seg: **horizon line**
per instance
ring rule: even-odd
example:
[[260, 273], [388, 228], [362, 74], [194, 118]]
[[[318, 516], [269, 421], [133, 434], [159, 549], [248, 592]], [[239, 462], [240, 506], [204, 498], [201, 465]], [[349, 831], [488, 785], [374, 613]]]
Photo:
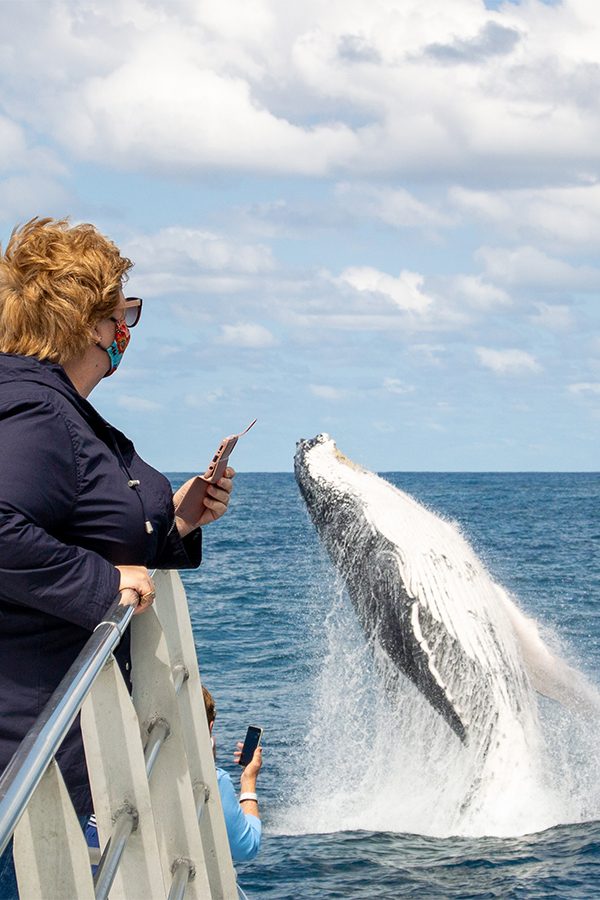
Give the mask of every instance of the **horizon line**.
[[[486, 469], [432, 469], [428, 470], [416, 469], [369, 470], [365, 468], [366, 472], [382, 475], [389, 474], [517, 474], [570, 474], [577, 475], [581, 474], [592, 475], [600, 475], [600, 470], [552, 469], [504, 469], [500, 470]], [[283, 474], [295, 475], [293, 469], [279, 470], [236, 470], [236, 474], [252, 475]], [[164, 469], [163, 474], [194, 474], [194, 469]]]

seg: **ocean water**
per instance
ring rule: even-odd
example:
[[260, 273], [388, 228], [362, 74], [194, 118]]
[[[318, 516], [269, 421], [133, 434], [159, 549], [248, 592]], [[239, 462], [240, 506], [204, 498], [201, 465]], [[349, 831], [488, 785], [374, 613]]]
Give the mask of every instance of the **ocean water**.
[[[563, 796], [550, 827], [538, 830], [538, 810], [531, 808], [531, 834], [520, 820], [500, 836], [483, 823], [478, 834], [452, 834], [440, 820], [434, 797], [414, 791], [414, 773], [421, 763], [401, 741], [391, 709], [382, 716], [378, 676], [348, 600], [339, 590], [291, 474], [239, 474], [227, 517], [205, 529], [204, 562], [198, 571], [184, 573], [202, 676], [217, 702], [216, 737], [219, 763], [236, 776], [231, 753], [249, 723], [264, 727], [264, 762], [259, 784], [264, 833], [262, 852], [254, 862], [238, 866], [240, 883], [250, 898], [530, 898], [600, 898], [600, 721], [591, 713], [567, 714], [552, 701], [540, 700], [541, 738], [549, 767], [547, 794]], [[548, 644], [595, 685], [600, 684], [600, 476], [596, 474], [481, 474], [388, 473], [384, 477], [459, 527], [495, 579], [538, 624]], [[170, 475], [175, 487], [189, 476], [181, 473]]]

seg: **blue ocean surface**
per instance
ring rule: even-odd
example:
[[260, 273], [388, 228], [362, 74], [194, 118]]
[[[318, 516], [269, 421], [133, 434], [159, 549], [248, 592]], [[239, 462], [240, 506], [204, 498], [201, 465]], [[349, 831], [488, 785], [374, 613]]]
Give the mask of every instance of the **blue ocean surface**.
[[[258, 786], [264, 825], [263, 847], [256, 861], [238, 866], [239, 881], [250, 898], [518, 898], [600, 898], [600, 821], [594, 804], [580, 821], [561, 823], [538, 833], [508, 837], [446, 837], [363, 828], [348, 830], [343, 802], [327, 815], [335, 824], [322, 833], [310, 826], [329, 797], [312, 795], [310, 775], [326, 764], [331, 747], [319, 739], [319, 717], [327, 716], [329, 728], [349, 715], [348, 708], [323, 707], [323, 673], [340, 633], [332, 624], [332, 611], [339, 603], [328, 564], [291, 474], [238, 474], [228, 516], [204, 530], [204, 560], [199, 570], [184, 573], [202, 678], [217, 700], [216, 734], [218, 761], [238, 778], [231, 754], [249, 723], [264, 727], [264, 763]], [[564, 658], [597, 685], [600, 681], [600, 476], [596, 474], [489, 474], [387, 473], [385, 478], [458, 526], [490, 572], [560, 648]], [[351, 801], [356, 787], [343, 764], [331, 789]], [[594, 741], [572, 763], [598, 772]], [[349, 653], [336, 677], [348, 681], [349, 693], [357, 657]], [[185, 473], [170, 473], [175, 488], [189, 476]], [[364, 766], [368, 766], [371, 739], [364, 740]], [[399, 771], [396, 783], [399, 800], [406, 786]], [[348, 603], [346, 627], [352, 631], [352, 611]]]

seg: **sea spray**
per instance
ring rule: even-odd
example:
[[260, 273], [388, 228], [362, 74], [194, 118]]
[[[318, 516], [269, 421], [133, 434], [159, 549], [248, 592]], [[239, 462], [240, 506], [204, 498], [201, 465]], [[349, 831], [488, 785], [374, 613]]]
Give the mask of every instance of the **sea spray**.
[[554, 825], [600, 818], [600, 790], [597, 779], [598, 722], [543, 698], [534, 702], [535, 740], [529, 744], [523, 759], [523, 746], [510, 731], [498, 735], [483, 774], [477, 780], [478, 762], [476, 754], [459, 742], [408, 679], [399, 678], [395, 691], [390, 693], [385, 674], [387, 660], [374, 656], [360, 629], [348, 598], [331, 583], [326, 601], [331, 605], [324, 623], [323, 656], [310, 696], [311, 726], [306, 742], [292, 763], [289, 793], [294, 805], [282, 805], [270, 827], [276, 832], [301, 833], [348, 831], [398, 832], [444, 837], [454, 835], [507, 837], [541, 831]]
[[[344, 593], [347, 575], [330, 592], [330, 611], [325, 624], [327, 648], [312, 702], [312, 727], [298, 784], [302, 799], [288, 816], [282, 809], [275, 827], [295, 831], [373, 830], [411, 832], [430, 835], [514, 835], [541, 830], [557, 823], [578, 820], [597, 809], [594, 798], [587, 797], [587, 813], [580, 794], [573, 798], [574, 785], [580, 790], [589, 779], [560, 778], [560, 769], [574, 757], [572, 747], [557, 754], [538, 713], [538, 706], [507, 611], [510, 599], [491, 579], [453, 524], [445, 522], [375, 476], [354, 468], [342, 490], [338, 481], [333, 502], [340, 500], [350, 481], [363, 502], [362, 517], [399, 545], [402, 574], [412, 596], [423, 596], [450, 633], [450, 639], [431, 633], [428, 648], [469, 728], [469, 739], [463, 744], [410, 680], [399, 674], [373, 633], [366, 642]], [[361, 552], [360, 530], [355, 525], [337, 536], [338, 544], [351, 539], [354, 558]], [[469, 651], [453, 658], [458, 644]], [[468, 578], [459, 579], [461, 559]], [[348, 559], [348, 548], [341, 547], [340, 558]], [[563, 724], [574, 714], [564, 713]]]

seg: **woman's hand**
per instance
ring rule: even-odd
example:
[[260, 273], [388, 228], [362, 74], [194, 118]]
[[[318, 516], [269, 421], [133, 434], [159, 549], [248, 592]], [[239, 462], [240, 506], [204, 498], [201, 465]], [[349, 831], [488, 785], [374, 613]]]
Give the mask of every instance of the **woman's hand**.
[[147, 568], [142, 566], [115, 566], [120, 574], [120, 580], [119, 591], [123, 592], [119, 605], [135, 607], [134, 615], [142, 613], [151, 606], [155, 598], [155, 588]]
[[[179, 534], [182, 539], [192, 531], [199, 527], [210, 523], [221, 517], [226, 511], [232, 491], [235, 472], [233, 468], [227, 466], [222, 477], [218, 482], [209, 485], [198, 512], [198, 519], [192, 523], [175, 514], [175, 522]], [[179, 503], [194, 480], [190, 478], [173, 496], [175, 509]]]
[[214, 484], [209, 485], [207, 493], [203, 501], [206, 508], [197, 525], [202, 526], [216, 520], [226, 513], [233, 487], [233, 479], [235, 476], [235, 471], [232, 467], [227, 467], [222, 478]]

